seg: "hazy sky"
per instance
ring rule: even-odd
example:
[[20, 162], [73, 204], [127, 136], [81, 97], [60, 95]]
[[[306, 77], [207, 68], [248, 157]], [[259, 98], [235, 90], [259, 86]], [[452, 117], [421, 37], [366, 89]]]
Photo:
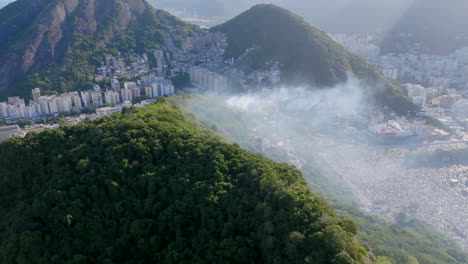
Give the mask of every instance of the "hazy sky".
[[393, 27], [413, 4], [416, 0], [148, 0], [157, 7], [166, 8], [197, 8], [202, 16], [209, 16], [230, 18], [256, 4], [263, 3], [273, 3], [286, 8], [304, 17], [309, 22], [315, 26], [328, 31], [337, 31], [341, 32], [356, 31], [371, 31], [375, 30], [386, 31]]
[[[156, 7], [163, 8], [196, 8], [204, 16], [223, 17], [225, 19], [229, 19], [258, 3], [273, 3], [286, 8], [302, 16], [311, 24], [325, 31], [349, 33], [354, 32], [365, 32], [378, 30], [382, 32], [389, 32], [397, 25], [408, 27], [408, 22], [416, 25], [418, 20], [422, 20], [424, 15], [431, 17], [438, 15], [437, 11], [444, 8], [434, 7], [434, 3], [441, 3], [452, 7], [452, 9], [459, 9], [466, 10], [460, 3], [468, 1], [464, 0], [451, 0], [449, 5], [445, 1], [437, 0], [146, 0]], [[446, 25], [457, 24], [446, 18], [442, 17], [439, 22]], [[12, 0], [0, 0], [0, 7], [14, 1]], [[399, 22], [403, 17], [410, 20], [403, 24]], [[453, 12], [446, 11], [445, 13], [451, 14]], [[403, 16], [408, 13], [412, 15]]]
[[[395, 25], [399, 19], [411, 5], [416, 0], [147, 0], [158, 7], [175, 7], [179, 8], [184, 7], [191, 8], [195, 7], [206, 11], [224, 16], [231, 17], [247, 9], [253, 5], [260, 3], [274, 3], [289, 9], [304, 17], [314, 25], [329, 31], [348, 31], [356, 28], [365, 31], [376, 29], [385, 30]], [[1, 7], [15, 0], [0, 0], [0, 7]]]
[[336, 0], [332, 1], [328, 0], [276, 0], [279, 5], [286, 7], [303, 16], [313, 24], [319, 27], [325, 27], [326, 30], [339, 31], [355, 31], [353, 30], [365, 31], [378, 30], [387, 31], [394, 26], [411, 6], [415, 0]]
[[0, 8], [11, 2], [15, 1], [13, 0], [0, 0]]

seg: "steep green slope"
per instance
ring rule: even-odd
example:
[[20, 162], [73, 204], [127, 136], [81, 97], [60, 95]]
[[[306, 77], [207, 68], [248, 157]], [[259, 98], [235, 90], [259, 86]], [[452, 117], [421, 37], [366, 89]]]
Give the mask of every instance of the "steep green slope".
[[250, 48], [256, 48], [248, 55], [243, 57], [243, 67], [246, 71], [262, 68], [268, 60], [278, 61], [283, 65], [281, 78], [285, 84], [296, 85], [310, 85], [322, 87], [328, 87], [347, 81], [349, 72], [368, 84], [367, 93], [379, 103], [392, 107], [398, 113], [405, 113], [416, 109], [404, 94], [398, 84], [385, 80], [380, 73], [358, 56], [347, 51], [324, 33], [308, 24], [300, 17], [286, 10], [274, 5], [257, 5], [233, 19], [211, 30], [224, 32], [228, 38], [228, 46], [225, 54], [226, 58], [239, 58]]
[[0, 231], [0, 263], [327, 263], [369, 263], [365, 248], [360, 248], [352, 221], [338, 219], [322, 198], [310, 192], [298, 169], [284, 163], [278, 164], [224, 142], [210, 130], [192, 120], [189, 115], [181, 111], [169, 100], [163, 100], [148, 107], [71, 127], [29, 135], [24, 139], [15, 139], [0, 145]]
[[0, 95], [29, 95], [30, 89], [35, 87], [62, 92], [79, 89], [89, 88], [96, 68], [100, 63], [104, 53], [117, 54], [119, 51], [126, 54], [133, 50], [138, 53], [146, 52], [152, 58], [151, 54], [154, 49], [165, 49], [166, 40], [170, 38], [176, 43], [199, 29], [185, 23], [166, 12], [152, 8], [145, 0], [37, 0], [19, 0], [0, 10]]
[[361, 237], [365, 241], [366, 245], [373, 249], [373, 253], [378, 256], [386, 256], [381, 259], [386, 259], [391, 261], [395, 264], [412, 264], [416, 263], [425, 264], [461, 264], [468, 263], [468, 254], [458, 249], [455, 242], [443, 236], [431, 228], [415, 219], [400, 215], [395, 224], [386, 222], [380, 218], [364, 214], [351, 205], [347, 205], [342, 198], [333, 202], [332, 205], [341, 217], [346, 217], [353, 220], [359, 228]]

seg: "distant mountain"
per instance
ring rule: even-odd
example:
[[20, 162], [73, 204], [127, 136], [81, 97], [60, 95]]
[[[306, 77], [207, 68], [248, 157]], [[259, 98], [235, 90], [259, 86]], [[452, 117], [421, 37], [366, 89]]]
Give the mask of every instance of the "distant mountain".
[[468, 46], [468, 16], [465, 14], [468, 9], [468, 1], [464, 0], [452, 0], [448, 1], [432, 0], [416, 0], [412, 5], [396, 24], [382, 43], [383, 53], [396, 52], [407, 52], [416, 49], [438, 54], [446, 55], [460, 48]]
[[15, 139], [0, 145], [0, 224], [0, 263], [256, 263], [331, 263], [348, 264], [371, 263], [371, 257], [356, 236], [358, 230], [352, 221], [340, 219], [321, 197], [310, 192], [301, 172], [294, 167], [285, 163], [278, 164], [225, 142], [214, 132], [177, 107], [172, 99], [160, 99], [156, 104], [134, 111], [129, 111], [96, 121], [30, 135], [23, 139]]
[[[400, 86], [383, 78], [379, 72], [361, 58], [349, 52], [330, 38], [323, 32], [305, 22], [302, 18], [278, 6], [262, 4], [254, 7], [222, 25], [213, 28], [210, 30], [224, 32], [228, 38], [228, 46], [225, 54], [225, 58], [242, 58], [243, 65], [240, 66], [248, 71], [262, 68], [269, 61], [279, 61], [283, 66], [281, 79], [285, 84], [294, 85], [311, 85], [321, 87], [329, 87], [347, 81], [349, 73], [362, 80], [370, 87], [367, 91], [370, 98], [375, 98], [378, 102], [388, 106], [400, 113], [405, 113], [416, 109], [404, 94]], [[253, 48], [246, 56], [246, 50]]]
[[176, 42], [196, 29], [166, 12], [152, 8], [145, 0], [18, 0], [0, 10], [0, 95], [7, 95], [11, 94], [20, 95], [28, 94], [31, 88], [37, 86], [47, 90], [56, 90], [61, 92], [86, 87], [90, 84], [95, 68], [99, 64], [104, 52], [113, 54], [120, 52], [127, 53], [131, 50], [141, 53], [164, 48], [166, 38], [172, 38]]

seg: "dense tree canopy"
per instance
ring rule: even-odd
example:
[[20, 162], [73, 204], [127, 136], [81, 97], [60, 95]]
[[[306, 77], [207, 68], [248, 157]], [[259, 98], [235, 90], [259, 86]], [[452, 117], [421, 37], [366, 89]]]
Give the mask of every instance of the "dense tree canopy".
[[8, 141], [0, 145], [0, 232], [0, 263], [324, 263], [369, 263], [367, 251], [358, 244], [356, 226], [349, 220], [340, 220], [322, 198], [310, 192], [300, 172], [286, 163], [276, 163], [243, 150], [236, 145], [226, 143], [217, 135], [177, 107], [171, 99], [163, 99], [151, 106], [80, 124]]

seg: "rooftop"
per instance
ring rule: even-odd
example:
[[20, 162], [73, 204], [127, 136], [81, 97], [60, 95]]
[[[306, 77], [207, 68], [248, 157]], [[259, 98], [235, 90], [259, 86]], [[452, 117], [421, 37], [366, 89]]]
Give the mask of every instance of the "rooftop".
[[19, 126], [17, 125], [12, 125], [10, 126], [6, 126], [0, 127], [0, 132], [8, 131], [13, 130], [19, 130]]

